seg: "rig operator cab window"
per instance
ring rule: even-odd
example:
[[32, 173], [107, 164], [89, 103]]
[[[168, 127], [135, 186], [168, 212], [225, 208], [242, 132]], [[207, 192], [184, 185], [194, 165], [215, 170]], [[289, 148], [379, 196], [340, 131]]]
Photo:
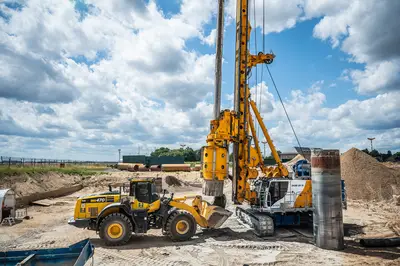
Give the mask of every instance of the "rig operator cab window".
[[270, 207], [275, 203], [285, 197], [286, 194], [288, 190], [289, 185], [289, 181], [287, 180], [284, 180], [280, 181], [272, 181], [269, 183], [268, 192], [267, 202], [267, 206]]

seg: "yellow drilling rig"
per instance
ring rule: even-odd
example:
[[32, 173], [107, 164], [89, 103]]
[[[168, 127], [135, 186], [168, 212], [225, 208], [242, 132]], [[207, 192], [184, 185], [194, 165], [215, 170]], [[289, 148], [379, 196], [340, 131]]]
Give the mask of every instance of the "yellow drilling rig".
[[[204, 179], [203, 194], [215, 197], [214, 204], [225, 208], [226, 200], [223, 190], [225, 180], [229, 175], [229, 147], [231, 143], [233, 147], [232, 192], [232, 201], [239, 206], [245, 202], [249, 204], [236, 207], [236, 215], [244, 222], [250, 225], [258, 235], [264, 236], [273, 234], [275, 225], [283, 225], [309, 223], [312, 219], [312, 202], [311, 179], [291, 179], [287, 169], [282, 163], [261, 116], [256, 104], [252, 99], [247, 81], [252, 68], [259, 64], [271, 64], [275, 58], [275, 54], [259, 52], [255, 55], [250, 53], [249, 42], [251, 31], [248, 0], [238, 0], [236, 15], [236, 44], [234, 102], [234, 110], [220, 110], [220, 90], [221, 74], [219, 61], [222, 57], [222, 36], [223, 28], [221, 24], [223, 20], [223, 1], [219, 0], [219, 11], [216, 64], [216, 82], [214, 113], [214, 119], [210, 124], [210, 132], [207, 137], [207, 146], [203, 147], [202, 154], [202, 175]], [[264, 166], [253, 117], [255, 117], [269, 146], [277, 165], [273, 167]]]

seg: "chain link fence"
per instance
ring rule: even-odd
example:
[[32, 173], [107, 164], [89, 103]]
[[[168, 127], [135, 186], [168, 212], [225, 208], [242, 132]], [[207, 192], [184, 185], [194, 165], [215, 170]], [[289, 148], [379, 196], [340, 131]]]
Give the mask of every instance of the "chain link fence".
[[63, 165], [112, 165], [118, 162], [104, 161], [90, 161], [68, 160], [47, 159], [37, 158], [22, 158], [18, 157], [0, 156], [0, 166], [5, 166], [12, 167], [10, 166], [31, 167], [38, 167], [53, 166], [57, 167]]

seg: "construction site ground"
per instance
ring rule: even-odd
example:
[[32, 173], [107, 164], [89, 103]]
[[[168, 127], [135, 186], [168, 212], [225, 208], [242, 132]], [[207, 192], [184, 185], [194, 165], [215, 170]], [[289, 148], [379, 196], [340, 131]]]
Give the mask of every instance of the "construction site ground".
[[[201, 180], [198, 172], [160, 173], [135, 173], [114, 171], [82, 179], [75, 177], [73, 182], [82, 184], [83, 189], [66, 196], [45, 199], [48, 206], [29, 206], [27, 210], [32, 219], [19, 221], [15, 226], [0, 226], [0, 250], [52, 248], [57, 247], [64, 247], [89, 237], [95, 246], [94, 265], [246, 265], [392, 265], [400, 265], [400, 248], [365, 248], [360, 246], [357, 239], [366, 235], [394, 236], [399, 233], [400, 208], [395, 201], [385, 202], [374, 202], [348, 201], [348, 208], [344, 213], [345, 249], [341, 251], [332, 251], [320, 249], [313, 245], [312, 228], [279, 228], [274, 237], [258, 238], [244, 225], [239, 222], [233, 214], [220, 229], [210, 230], [203, 230], [199, 228], [194, 238], [186, 242], [173, 242], [158, 230], [150, 230], [148, 234], [142, 235], [133, 235], [131, 239], [127, 245], [118, 247], [106, 247], [94, 231], [75, 228], [67, 224], [67, 220], [73, 215], [75, 200], [80, 196], [93, 193], [106, 191], [108, 184], [118, 184], [126, 182], [129, 177], [146, 176], [158, 176], [165, 177], [169, 175], [175, 176], [180, 182], [182, 186], [170, 186], [164, 182], [163, 186], [170, 192], [175, 192], [175, 195], [190, 195], [201, 194]], [[224, 188], [229, 200], [231, 185], [228, 180]], [[234, 211], [234, 206], [228, 200], [228, 209]], [[18, 184], [19, 188], [23, 190], [23, 184]]]

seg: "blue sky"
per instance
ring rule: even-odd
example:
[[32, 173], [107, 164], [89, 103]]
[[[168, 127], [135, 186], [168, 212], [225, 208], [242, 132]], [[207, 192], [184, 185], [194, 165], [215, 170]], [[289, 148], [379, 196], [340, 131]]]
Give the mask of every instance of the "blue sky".
[[[122, 0], [117, 3], [105, 0], [54, 1], [46, 0], [10, 0], [0, 3], [0, 137], [0, 147], [2, 155], [18, 156], [105, 160], [115, 158], [114, 151], [120, 148], [126, 153], [137, 153], [140, 145], [141, 152], [148, 153], [160, 146], [177, 147], [183, 143], [196, 148], [204, 146], [212, 113], [213, 96], [216, 10], [216, 0], [132, 1]], [[400, 51], [398, 44], [400, 37], [396, 30], [400, 25], [399, 19], [387, 19], [400, 12], [400, 2], [371, 0], [365, 1], [328, 0], [323, 2], [304, 0], [277, 1], [265, 0], [267, 8], [265, 44], [266, 52], [272, 51], [277, 55], [270, 68], [303, 146], [338, 148], [343, 152], [352, 147], [363, 149], [370, 146], [367, 137], [375, 136], [378, 150], [400, 150]], [[256, 83], [254, 68], [249, 84], [262, 100], [261, 112], [278, 149], [291, 152], [296, 143], [265, 67], [262, 81], [260, 65]], [[234, 84], [235, 14], [235, 0], [226, 0], [222, 108], [231, 108]], [[250, 48], [254, 54], [254, 32], [256, 32], [258, 50], [262, 50], [262, 35], [261, 26], [253, 30]], [[257, 25], [262, 25], [262, 0], [249, 1], [251, 10], [255, 1]]]

